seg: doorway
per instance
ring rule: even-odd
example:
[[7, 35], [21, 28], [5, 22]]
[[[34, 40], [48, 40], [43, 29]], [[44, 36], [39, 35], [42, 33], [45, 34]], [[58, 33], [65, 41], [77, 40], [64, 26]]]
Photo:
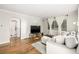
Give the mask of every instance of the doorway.
[[21, 39], [21, 20], [16, 18], [12, 18], [10, 21], [10, 36], [15, 37], [20, 37]]
[[21, 20], [16, 18], [12, 18], [10, 21], [10, 45], [13, 46], [20, 45], [21, 41]]

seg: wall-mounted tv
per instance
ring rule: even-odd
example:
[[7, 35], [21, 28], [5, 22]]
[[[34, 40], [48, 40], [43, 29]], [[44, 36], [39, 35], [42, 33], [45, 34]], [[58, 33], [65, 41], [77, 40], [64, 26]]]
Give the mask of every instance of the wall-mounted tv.
[[38, 33], [40, 33], [40, 26], [31, 26], [31, 31], [29, 31], [33, 34]]

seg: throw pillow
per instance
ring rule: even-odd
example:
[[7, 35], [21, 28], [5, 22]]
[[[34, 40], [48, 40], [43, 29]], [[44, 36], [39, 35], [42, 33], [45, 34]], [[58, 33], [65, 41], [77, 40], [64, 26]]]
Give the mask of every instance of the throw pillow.
[[67, 36], [65, 39], [65, 43], [68, 48], [75, 48], [77, 46], [78, 42], [76, 38], [77, 37], [71, 36]]
[[64, 44], [64, 35], [59, 35], [55, 37], [56, 44], [57, 43]]

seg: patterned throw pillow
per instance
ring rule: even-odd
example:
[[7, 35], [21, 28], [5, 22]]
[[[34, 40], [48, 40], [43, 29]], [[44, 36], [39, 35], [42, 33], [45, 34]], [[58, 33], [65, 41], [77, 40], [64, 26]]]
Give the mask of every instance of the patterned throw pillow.
[[75, 48], [77, 46], [78, 42], [76, 38], [77, 37], [71, 36], [67, 36], [65, 39], [65, 43], [68, 48]]

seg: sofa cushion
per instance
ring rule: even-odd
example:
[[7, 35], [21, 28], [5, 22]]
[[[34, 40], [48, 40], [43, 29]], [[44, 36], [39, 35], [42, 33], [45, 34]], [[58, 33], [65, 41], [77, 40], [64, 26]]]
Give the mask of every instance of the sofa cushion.
[[59, 35], [54, 37], [54, 41], [57, 43], [63, 44], [64, 42], [64, 37], [66, 36], [62, 35]]
[[65, 45], [54, 42], [49, 41], [45, 44], [47, 45], [46, 48], [46, 53], [49, 54], [75, 54], [76, 52], [75, 53], [76, 49], [71, 49], [66, 47]]

